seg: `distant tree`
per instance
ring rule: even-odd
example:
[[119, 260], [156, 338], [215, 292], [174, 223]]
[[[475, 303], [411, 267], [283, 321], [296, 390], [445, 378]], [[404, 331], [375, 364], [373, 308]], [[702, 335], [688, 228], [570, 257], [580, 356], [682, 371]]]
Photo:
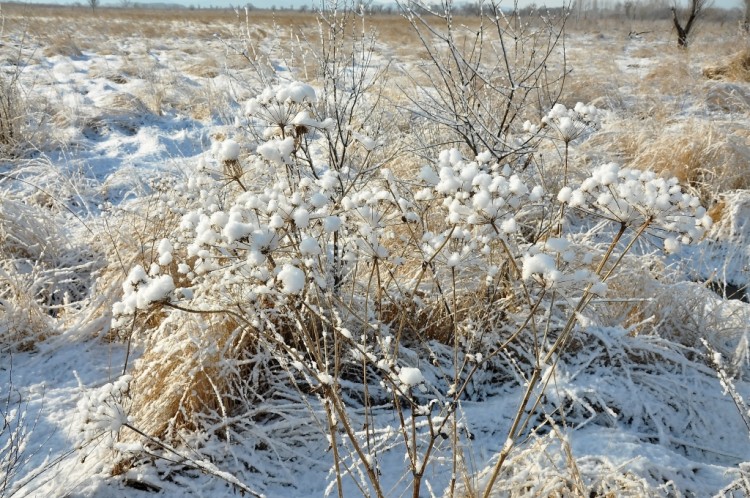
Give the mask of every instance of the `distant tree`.
[[688, 16], [687, 21], [683, 24], [681, 23], [676, 5], [673, 5], [671, 8], [673, 23], [678, 35], [678, 46], [684, 48], [688, 47], [690, 34], [695, 26], [696, 21], [704, 15], [706, 10], [711, 5], [711, 0], [689, 0], [690, 4], [687, 10]]
[[92, 8], [92, 12], [95, 12], [100, 3], [100, 0], [87, 0], [88, 5]]
[[631, 0], [629, 0], [624, 3], [624, 11], [625, 9], [626, 18], [630, 19], [634, 19], [635, 17], [635, 3]]

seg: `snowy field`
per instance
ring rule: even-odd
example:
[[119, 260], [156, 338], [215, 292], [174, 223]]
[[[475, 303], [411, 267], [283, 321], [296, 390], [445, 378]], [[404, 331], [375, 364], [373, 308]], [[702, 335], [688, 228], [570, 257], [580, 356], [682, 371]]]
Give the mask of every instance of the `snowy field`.
[[319, 14], [64, 9], [2, 5], [0, 29], [0, 497], [296, 496], [746, 496], [750, 494], [750, 307], [745, 289], [750, 277], [750, 39], [732, 23], [703, 23], [688, 50], [678, 49], [669, 21], [587, 20], [571, 15], [565, 25], [552, 13], [443, 19], [415, 9], [409, 16], [370, 16], [344, 9]]

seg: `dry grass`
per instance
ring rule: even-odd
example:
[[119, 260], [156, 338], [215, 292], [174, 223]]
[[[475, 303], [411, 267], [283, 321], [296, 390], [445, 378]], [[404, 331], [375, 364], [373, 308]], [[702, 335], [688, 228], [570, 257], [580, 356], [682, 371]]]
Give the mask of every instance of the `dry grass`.
[[[551, 434], [532, 438], [525, 446], [514, 451], [509, 458], [490, 496], [495, 497], [522, 497], [531, 496], [553, 498], [596, 496], [605, 498], [653, 496], [656, 490], [643, 478], [629, 471], [624, 472], [605, 458], [593, 456], [577, 459], [568, 442], [556, 428]], [[545, 469], [544, 472], [531, 472], [527, 469]], [[464, 490], [464, 496], [474, 496]]]
[[13, 199], [5, 192], [0, 207], [0, 349], [7, 348], [25, 350], [33, 349], [36, 343], [55, 333], [54, 311], [59, 302], [59, 291], [62, 286], [56, 282], [56, 274], [62, 276], [66, 275], [65, 267], [73, 262], [68, 252], [71, 248], [65, 241], [64, 234], [57, 229], [59, 225], [49, 210]]
[[676, 176], [682, 183], [697, 188], [705, 202], [712, 204], [716, 201], [720, 192], [730, 190], [750, 187], [750, 171], [748, 167], [750, 156], [750, 143], [733, 137], [729, 133], [713, 124], [700, 121], [690, 121], [661, 130], [655, 137], [644, 137], [639, 151], [630, 159], [629, 164], [640, 169], [650, 169], [668, 176]]
[[651, 170], [666, 176], [675, 176], [685, 185], [696, 190], [708, 208], [718, 200], [720, 194], [728, 190], [750, 188], [750, 138], [743, 126], [727, 121], [709, 120], [694, 118], [678, 121], [670, 111], [671, 106], [655, 103], [653, 107], [644, 106], [643, 110], [634, 116], [621, 118], [610, 123], [607, 133], [600, 133], [588, 141], [581, 150], [601, 160], [613, 160], [633, 169]]
[[648, 95], [657, 92], [662, 95], [683, 95], [695, 86], [691, 73], [690, 62], [687, 57], [676, 49], [669, 49], [666, 54], [661, 54], [657, 62], [650, 67], [645, 77], [642, 81], [642, 89], [637, 93], [640, 95]]
[[[180, 316], [175, 320], [170, 320], [152, 340], [134, 369], [131, 390], [133, 394], [133, 409], [131, 413], [136, 427], [153, 436], [162, 437], [174, 435], [176, 430], [186, 427], [193, 427], [193, 414], [213, 410], [226, 412], [232, 409], [223, 393], [230, 391], [227, 387], [231, 379], [220, 373], [224, 359], [219, 352], [230, 350], [240, 354], [252, 346], [252, 339], [249, 335], [237, 334], [237, 325], [229, 320], [220, 318], [197, 321], [188, 316]], [[167, 342], [177, 347], [167, 351], [162, 350], [161, 341], [165, 339], [164, 335], [169, 335]]]
[[723, 79], [731, 81], [750, 82], [750, 48], [746, 48], [730, 57], [728, 61], [716, 66], [706, 67], [703, 71], [704, 76], [710, 79]]
[[215, 59], [205, 59], [199, 62], [191, 64], [185, 68], [185, 73], [202, 78], [214, 78], [219, 75], [221, 70]]
[[620, 89], [624, 76], [612, 59], [604, 60], [594, 68], [589, 69], [585, 63], [586, 51], [575, 51], [572, 55], [569, 63], [572, 70], [565, 82], [562, 100], [571, 106], [578, 102], [593, 103], [599, 107], [607, 109], [616, 109], [624, 106]]

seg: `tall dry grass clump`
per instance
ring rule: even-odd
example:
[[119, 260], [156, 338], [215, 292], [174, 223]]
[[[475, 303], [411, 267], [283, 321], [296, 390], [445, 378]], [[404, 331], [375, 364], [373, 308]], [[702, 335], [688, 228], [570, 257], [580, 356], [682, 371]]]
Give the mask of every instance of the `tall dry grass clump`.
[[14, 73], [8, 74], [0, 69], [0, 102], [0, 154], [7, 157], [21, 142], [22, 131], [22, 127], [24, 116], [24, 109], [18, 84], [18, 73]]
[[748, 159], [750, 159], [750, 144], [745, 143], [740, 137], [736, 137], [726, 128], [698, 121], [690, 121], [665, 128], [655, 137], [641, 137], [641, 148], [630, 161], [633, 166], [658, 171], [670, 176], [675, 176], [701, 193], [704, 202], [711, 204], [717, 201], [720, 193], [725, 191], [750, 187], [748, 183]]
[[75, 314], [89, 297], [100, 262], [83, 241], [79, 244], [73, 242], [73, 236], [61, 227], [60, 218], [43, 207], [28, 205], [5, 191], [0, 206], [0, 313], [2, 319], [0, 329], [0, 346], [4, 350], [33, 349], [36, 343], [57, 333], [59, 329], [59, 322], [55, 319], [67, 313]]
[[750, 48], [746, 48], [732, 55], [725, 63], [715, 66], [706, 67], [703, 71], [704, 76], [710, 79], [723, 79], [731, 81], [750, 82]]

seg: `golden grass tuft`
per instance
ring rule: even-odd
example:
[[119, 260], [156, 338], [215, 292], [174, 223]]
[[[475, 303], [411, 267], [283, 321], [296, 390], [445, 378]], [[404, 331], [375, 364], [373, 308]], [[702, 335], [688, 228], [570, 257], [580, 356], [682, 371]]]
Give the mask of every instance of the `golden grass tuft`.
[[693, 78], [691, 74], [689, 62], [684, 54], [678, 53], [671, 56], [663, 56], [659, 58], [658, 62], [649, 67], [648, 71], [642, 82], [643, 91], [638, 93], [645, 95], [653, 94], [654, 90], [658, 90], [662, 95], [678, 95], [686, 91], [693, 86]]
[[750, 48], [746, 48], [732, 55], [725, 63], [715, 66], [710, 66], [703, 69], [703, 75], [710, 79], [723, 79], [733, 81], [750, 82]]
[[717, 200], [720, 193], [729, 190], [741, 189], [750, 187], [750, 142], [740, 136], [728, 133], [729, 130], [712, 123], [688, 122], [671, 133], [667, 131], [633, 158], [633, 164], [678, 177], [682, 182], [697, 189], [705, 203], [711, 205]]
[[[547, 435], [534, 437], [510, 454], [490, 495], [494, 498], [505, 497], [525, 497], [530, 496], [552, 498], [593, 496], [608, 498], [653, 496], [656, 490], [651, 487], [645, 479], [631, 471], [624, 471], [611, 463], [608, 459], [594, 455], [587, 456], [582, 459], [577, 459], [566, 439], [555, 426], [554, 431]], [[459, 496], [472, 497], [476, 495], [462, 483]], [[478, 484], [483, 484], [489, 468], [481, 472], [478, 479]], [[592, 472], [592, 467], [598, 470]], [[483, 488], [474, 484], [479, 489]]]
[[98, 107], [117, 114], [131, 114], [141, 116], [149, 114], [149, 110], [142, 100], [132, 94], [125, 92], [119, 92], [108, 94], [97, 103]]
[[43, 340], [54, 332], [54, 324], [48, 310], [41, 301], [50, 292], [54, 292], [44, 274], [51, 269], [57, 269], [63, 264], [65, 248], [61, 240], [61, 234], [55, 229], [57, 225], [49, 211], [37, 206], [31, 206], [13, 199], [2, 199], [0, 203], [0, 347], [24, 350], [32, 350], [36, 342]]
[[220, 69], [214, 60], [206, 59], [199, 63], [189, 65], [185, 70], [186, 73], [195, 76], [203, 78], [214, 78], [220, 74]]
[[[215, 411], [226, 413], [231, 411], [231, 401], [227, 395], [230, 378], [223, 374], [221, 352], [226, 351], [241, 353], [253, 347], [252, 340], [248, 334], [238, 334], [237, 323], [230, 319], [218, 317], [197, 320], [192, 317], [180, 314], [166, 321], [154, 337], [150, 339], [145, 353], [136, 365], [131, 386], [132, 406], [131, 416], [135, 426], [147, 434], [157, 437], [168, 437], [176, 435], [174, 431], [184, 428], [193, 428], [193, 415], [200, 412]], [[168, 343], [170, 347], [164, 348], [163, 343]]]

